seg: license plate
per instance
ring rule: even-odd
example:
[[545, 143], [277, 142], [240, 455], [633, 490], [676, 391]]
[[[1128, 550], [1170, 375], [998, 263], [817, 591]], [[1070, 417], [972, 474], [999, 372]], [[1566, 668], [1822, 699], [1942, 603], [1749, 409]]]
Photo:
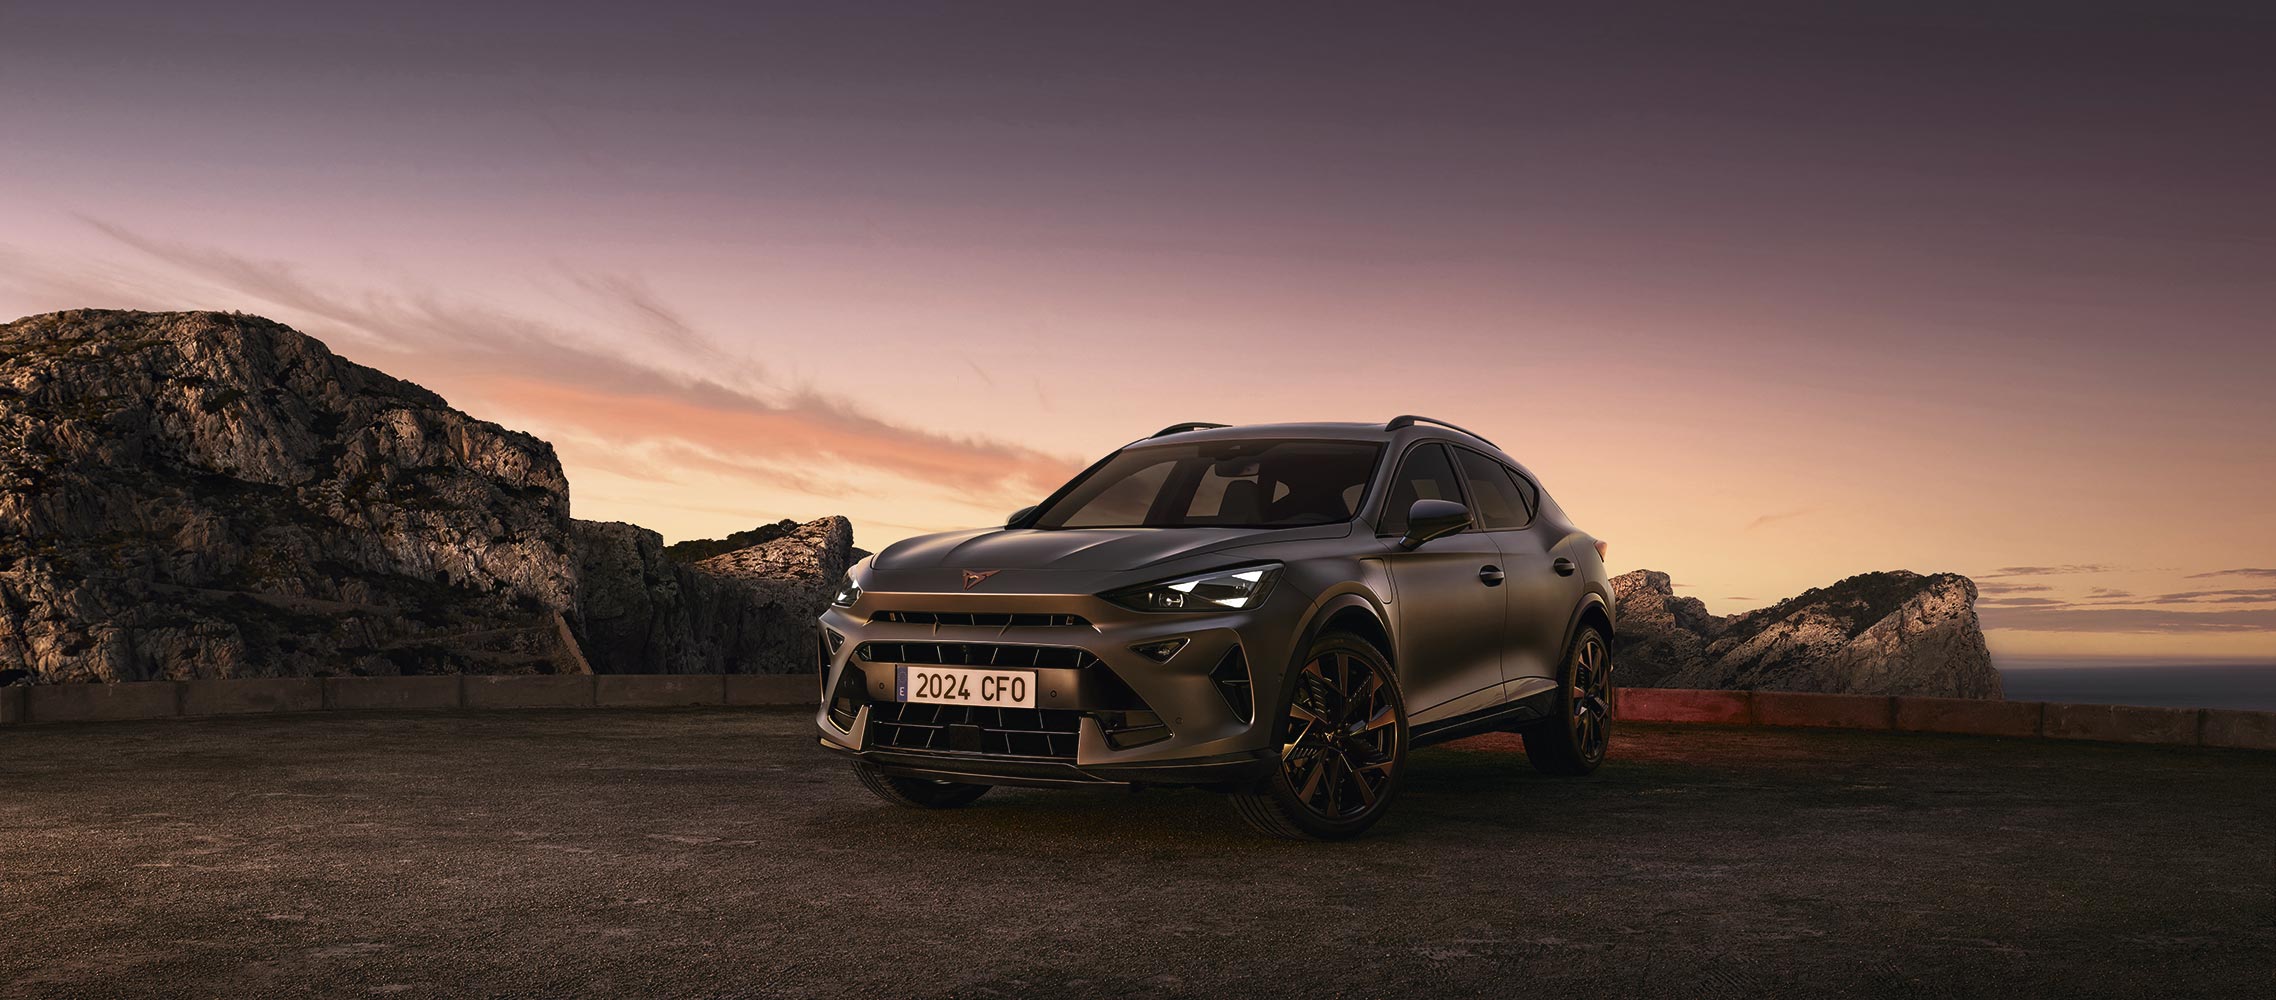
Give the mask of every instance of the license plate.
[[1030, 671], [1003, 670], [937, 666], [898, 665], [896, 701], [935, 704], [1030, 708], [1036, 705], [1035, 674]]

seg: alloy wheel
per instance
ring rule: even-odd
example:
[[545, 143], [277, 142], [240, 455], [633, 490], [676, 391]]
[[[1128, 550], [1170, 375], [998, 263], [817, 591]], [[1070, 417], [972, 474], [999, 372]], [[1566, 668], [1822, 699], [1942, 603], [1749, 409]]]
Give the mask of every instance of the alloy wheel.
[[1583, 634], [1581, 647], [1575, 651], [1571, 692], [1571, 724], [1576, 748], [1588, 759], [1602, 758], [1609, 741], [1611, 657], [1605, 642], [1592, 629]]
[[1395, 776], [1398, 711], [1385, 689], [1385, 680], [1370, 663], [1348, 653], [1330, 650], [1303, 667], [1290, 706], [1281, 764], [1284, 776], [1297, 801], [1317, 815], [1332, 820], [1348, 820], [1371, 811]]

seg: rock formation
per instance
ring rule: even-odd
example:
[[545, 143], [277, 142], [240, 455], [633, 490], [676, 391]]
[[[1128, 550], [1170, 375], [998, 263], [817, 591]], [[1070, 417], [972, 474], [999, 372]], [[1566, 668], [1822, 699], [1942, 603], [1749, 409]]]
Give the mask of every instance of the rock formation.
[[1698, 599], [1676, 597], [1668, 574], [1641, 569], [1615, 578], [1618, 677], [1627, 686], [1989, 698], [2002, 697], [1999, 677], [1991, 662], [1974, 608], [1976, 590], [1970, 579], [1954, 574], [1923, 575], [1901, 571], [1862, 574], [1758, 610], [1727, 617], [1712, 616]]
[[433, 392], [339, 357], [318, 341], [269, 320], [233, 314], [72, 310], [0, 325], [0, 683], [408, 673], [811, 669], [810, 623], [843, 566], [851, 535], [842, 518], [774, 532], [762, 555], [720, 554], [739, 570], [699, 570], [666, 560], [660, 537], [639, 527], [570, 521], [567, 479], [547, 442], [458, 412]]
[[769, 541], [691, 564], [673, 560], [656, 532], [619, 522], [573, 522], [572, 531], [578, 566], [577, 601], [585, 653], [597, 671], [636, 673], [784, 673], [812, 669], [815, 662], [813, 620], [821, 613], [850, 561], [851, 525], [844, 517], [828, 517], [800, 526]]

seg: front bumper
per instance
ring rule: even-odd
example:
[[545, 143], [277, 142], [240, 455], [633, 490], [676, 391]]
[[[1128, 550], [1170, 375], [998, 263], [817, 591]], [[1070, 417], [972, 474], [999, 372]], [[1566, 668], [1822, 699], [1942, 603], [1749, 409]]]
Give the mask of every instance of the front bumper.
[[[1215, 785], [1248, 782], [1269, 773], [1279, 758], [1274, 740], [1284, 675], [1309, 598], [1281, 585], [1258, 607], [1239, 612], [1175, 614], [1133, 612], [1090, 595], [865, 591], [852, 608], [831, 608], [822, 615], [821, 707], [816, 719], [822, 745], [896, 774], [976, 783], [1056, 786], [1115, 784]], [[944, 709], [896, 702], [896, 667], [902, 663], [990, 666], [1034, 671], [1038, 709]], [[1164, 663], [1150, 659], [1130, 647], [1174, 637], [1188, 642]]]

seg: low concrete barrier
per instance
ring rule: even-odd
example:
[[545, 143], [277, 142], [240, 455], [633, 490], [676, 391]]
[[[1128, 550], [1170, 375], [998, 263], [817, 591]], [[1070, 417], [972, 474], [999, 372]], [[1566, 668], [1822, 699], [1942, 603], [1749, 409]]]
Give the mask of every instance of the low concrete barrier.
[[2206, 709], [2204, 715], [2200, 741], [2206, 746], [2269, 750], [2276, 751], [2276, 713], [2212, 709]]
[[2036, 737], [2040, 733], [2044, 704], [2037, 702], [2016, 702], [1980, 699], [1895, 697], [1894, 727], [1901, 731], [1987, 735], [2015, 737]]
[[1752, 722], [1752, 692], [1740, 691], [1663, 689], [1651, 688], [1619, 688], [1614, 699], [1614, 717], [1624, 720], [1744, 725]]
[[[323, 710], [406, 710], [682, 707], [686, 706], [813, 706], [817, 701], [815, 675], [564, 675], [277, 678], [0, 687], [0, 724], [103, 721]], [[1826, 728], [2107, 741], [2276, 751], [2276, 712], [2054, 704], [1989, 700], [1841, 695], [1788, 692], [1623, 688], [1613, 700], [1615, 717], [1623, 721]]]
[[726, 675], [666, 675], [610, 674], [595, 676], [596, 705], [600, 707], [669, 707], [726, 704]]
[[464, 707], [472, 709], [577, 708], [596, 707], [595, 678], [590, 675], [468, 675], [463, 682]]
[[179, 682], [162, 681], [120, 684], [35, 685], [26, 689], [26, 722], [116, 721], [167, 717], [179, 714], [181, 686]]
[[192, 716], [314, 711], [323, 708], [323, 685], [318, 678], [251, 678], [182, 681], [182, 696], [179, 714]]
[[725, 675], [725, 704], [732, 706], [812, 706], [817, 704], [817, 678], [813, 675]]
[[2045, 710], [2041, 734], [2050, 738], [2157, 744], [2198, 744], [2201, 738], [2202, 710], [2190, 709], [2097, 705], [2049, 704]]
[[1757, 691], [1752, 696], [1753, 722], [1766, 726], [1886, 730], [1895, 729], [1895, 698], [1883, 696], [1859, 696], [1809, 693]]
[[362, 677], [333, 677], [323, 679], [323, 708], [333, 710], [433, 710], [458, 708], [463, 706], [462, 677], [455, 675], [432, 676]]

